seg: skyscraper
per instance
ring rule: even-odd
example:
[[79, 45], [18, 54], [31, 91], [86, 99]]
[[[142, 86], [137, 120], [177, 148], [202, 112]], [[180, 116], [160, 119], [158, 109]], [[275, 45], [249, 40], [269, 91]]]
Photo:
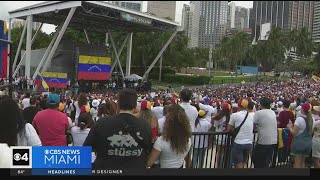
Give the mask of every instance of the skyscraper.
[[124, 7], [129, 9], [138, 11], [142, 11], [142, 7], [143, 1], [109, 1], [109, 3], [116, 4], [116, 5]]
[[313, 28], [313, 37], [312, 37], [314, 42], [319, 43], [320, 41], [320, 1], [315, 1], [314, 4], [314, 11]]
[[190, 5], [190, 10], [192, 13], [192, 28], [190, 46], [191, 47], [209, 48], [212, 44], [213, 48], [214, 48], [226, 34], [227, 25], [227, 21], [228, 1], [192, 1]]
[[183, 6], [182, 12], [182, 16], [181, 25], [184, 29], [185, 35], [188, 36], [189, 36], [190, 20], [190, 6], [185, 4]]
[[237, 6], [236, 7], [234, 2], [230, 2], [228, 6], [228, 29], [234, 29], [240, 30], [249, 28], [249, 24], [250, 10], [247, 8]]
[[306, 26], [310, 33], [312, 31], [313, 15], [314, 1], [253, 1], [253, 9], [251, 23], [250, 23], [252, 30], [252, 34], [255, 39], [259, 39], [260, 33], [260, 29], [262, 26], [262, 24], [269, 23], [273, 26], [279, 27], [286, 31], [294, 29], [298, 29]]
[[228, 8], [228, 29], [232, 29], [235, 28], [235, 16], [236, 6], [234, 2], [230, 2], [232, 3], [229, 3]]
[[158, 17], [161, 18], [169, 18], [173, 21], [175, 21], [176, 3], [176, 1], [148, 1], [147, 6], [147, 12], [153, 14]]

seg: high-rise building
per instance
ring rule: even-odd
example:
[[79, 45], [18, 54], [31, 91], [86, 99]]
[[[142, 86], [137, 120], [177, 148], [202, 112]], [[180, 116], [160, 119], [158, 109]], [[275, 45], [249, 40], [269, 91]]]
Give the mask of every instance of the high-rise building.
[[142, 11], [142, 9], [143, 1], [110, 1], [108, 2], [119, 6], [120, 6], [133, 10], [138, 11]]
[[294, 29], [298, 29], [304, 27], [308, 29], [311, 34], [312, 32], [314, 1], [253, 1], [253, 6], [251, 22], [250, 24], [252, 29], [252, 34], [255, 40], [258, 40], [260, 37], [260, 31], [262, 24], [269, 23], [273, 26], [279, 27], [286, 31]]
[[185, 4], [183, 6], [182, 12], [182, 16], [181, 25], [183, 28], [186, 35], [187, 36], [189, 36], [190, 20], [190, 6]]
[[190, 46], [188, 47], [193, 47], [208, 48], [212, 45], [213, 49], [217, 45], [226, 34], [227, 26], [227, 21], [228, 1], [192, 1], [190, 5], [190, 10], [192, 14], [192, 28]]
[[235, 29], [239, 29], [238, 30], [242, 29], [249, 28], [249, 21], [250, 13], [248, 8], [245, 8], [237, 6], [236, 8], [235, 15]]
[[156, 16], [160, 18], [169, 18], [173, 21], [175, 21], [176, 5], [176, 1], [148, 1], [147, 6], [147, 12]]
[[249, 28], [249, 24], [250, 10], [247, 8], [237, 6], [236, 7], [234, 2], [230, 2], [228, 6], [228, 29], [234, 29], [234, 28], [238, 30]]
[[320, 41], [320, 1], [315, 1], [314, 4], [314, 11], [313, 28], [313, 33], [312, 37], [314, 42], [319, 43]]
[[235, 27], [235, 16], [236, 6], [234, 2], [230, 2], [232, 3], [229, 3], [228, 8], [228, 29], [234, 29]]
[[[12, 28], [16, 28], [23, 27], [25, 22], [24, 20], [16, 19], [15, 19], [12, 24]], [[32, 25], [33, 29], [33, 30], [37, 30], [41, 25], [41, 23], [39, 22], [33, 22], [33, 27]]]

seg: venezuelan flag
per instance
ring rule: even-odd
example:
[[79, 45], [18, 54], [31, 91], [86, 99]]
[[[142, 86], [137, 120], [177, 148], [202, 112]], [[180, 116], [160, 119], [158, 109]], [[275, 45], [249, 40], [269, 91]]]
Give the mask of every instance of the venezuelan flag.
[[37, 72], [37, 75], [35, 81], [35, 86], [36, 84], [39, 88], [40, 86], [40, 90], [47, 89], [49, 89], [49, 86], [48, 85], [39, 72]]
[[[7, 75], [7, 65], [8, 49], [6, 44], [0, 43], [0, 78], [5, 78]], [[8, 40], [8, 32], [7, 25], [5, 21], [0, 20], [0, 39]]]
[[79, 56], [78, 73], [78, 80], [109, 80], [110, 78], [110, 68], [111, 70], [110, 62], [111, 64], [111, 59], [110, 57], [106, 57], [90, 56], [81, 55]]
[[66, 89], [67, 87], [68, 78], [67, 77], [67, 73], [63, 73], [47, 72], [43, 72], [42, 75], [43, 79], [47, 84], [50, 88], [59, 88]]

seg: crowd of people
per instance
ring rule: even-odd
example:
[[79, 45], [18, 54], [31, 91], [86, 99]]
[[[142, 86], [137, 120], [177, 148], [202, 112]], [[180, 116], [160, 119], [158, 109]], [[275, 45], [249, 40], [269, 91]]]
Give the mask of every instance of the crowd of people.
[[[205, 151], [212, 146], [212, 139], [208, 137], [194, 138], [193, 133], [205, 133], [211, 131], [226, 134], [217, 138], [216, 150], [217, 162], [217, 167], [221, 167], [223, 153], [227, 146], [231, 146], [230, 156], [232, 167], [239, 168], [244, 168], [250, 154], [255, 168], [266, 168], [270, 166], [275, 150], [281, 144], [290, 151], [293, 158], [295, 168], [306, 168], [305, 160], [311, 153], [314, 160], [313, 167], [320, 168], [320, 83], [312, 83], [307, 79], [292, 79], [288, 81], [272, 82], [262, 84], [222, 85], [218, 87], [205, 86], [193, 89], [183, 88], [178, 94], [171, 89], [150, 93], [138, 94], [134, 89], [123, 89], [119, 91], [111, 91], [106, 94], [82, 93], [75, 95], [69, 92], [62, 94], [51, 93], [47, 94], [27, 93], [23, 94], [15, 93], [13, 100], [4, 94], [0, 100], [0, 113], [2, 126], [0, 126], [0, 157], [0, 167], [8, 167], [11, 162], [8, 158], [9, 146], [91, 146], [93, 150], [92, 161], [95, 168], [162, 168], [200, 168], [204, 166]], [[290, 139], [289, 146], [283, 144], [284, 140], [279, 141], [280, 131], [286, 132]], [[258, 141], [254, 141], [254, 130], [258, 135]], [[230, 142], [227, 137], [232, 137]]]

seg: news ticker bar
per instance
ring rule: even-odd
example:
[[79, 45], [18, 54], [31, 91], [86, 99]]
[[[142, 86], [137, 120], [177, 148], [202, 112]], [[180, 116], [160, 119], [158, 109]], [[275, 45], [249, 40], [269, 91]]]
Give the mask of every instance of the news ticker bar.
[[[100, 170], [94, 169], [93, 170], [89, 169], [0, 169], [0, 175], [23, 176], [37, 175], [66, 176], [75, 176], [79, 175], [92, 176], [132, 176], [136, 175], [143, 176], [161, 176], [165, 175], [178, 176], [320, 176], [320, 169], [295, 169], [291, 168], [285, 169], [275, 169], [269, 168], [271, 169], [133, 169], [129, 170], [109, 169]], [[50, 171], [50, 173], [47, 172]]]

